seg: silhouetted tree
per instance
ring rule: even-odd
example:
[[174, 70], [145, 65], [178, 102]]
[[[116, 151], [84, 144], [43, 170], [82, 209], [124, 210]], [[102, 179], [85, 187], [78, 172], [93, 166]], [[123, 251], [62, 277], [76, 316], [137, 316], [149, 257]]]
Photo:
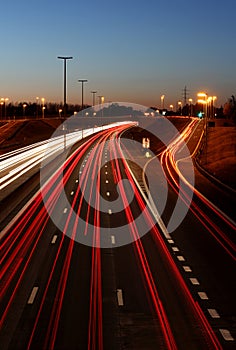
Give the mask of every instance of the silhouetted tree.
[[227, 118], [232, 119], [235, 124], [236, 124], [236, 101], [234, 95], [232, 95], [225, 104], [224, 106], [223, 113]]

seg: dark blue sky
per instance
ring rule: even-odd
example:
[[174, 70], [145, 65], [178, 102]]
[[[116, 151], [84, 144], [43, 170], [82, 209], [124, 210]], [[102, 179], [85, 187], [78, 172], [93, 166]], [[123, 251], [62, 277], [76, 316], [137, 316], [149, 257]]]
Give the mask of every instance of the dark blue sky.
[[201, 90], [218, 97], [217, 104], [223, 104], [231, 95], [236, 93], [236, 28], [235, 24], [236, 0], [226, 0], [219, 3], [211, 0], [188, 1], [184, 0], [154, 1], [109, 0], [91, 1], [69, 0], [64, 2], [53, 0], [15, 0], [1, 4], [0, 97], [7, 97], [12, 101], [35, 101], [36, 96], [45, 97], [47, 101], [63, 101], [63, 63], [57, 59], [57, 55], [67, 55], [75, 57], [68, 64], [67, 102], [81, 103], [81, 85], [76, 81], [84, 77], [89, 81], [85, 86], [85, 103], [92, 103], [91, 90], [97, 90], [99, 95], [104, 95], [106, 101], [124, 101], [150, 105], [160, 105], [160, 96], [165, 93], [165, 105], [175, 104], [181, 97], [185, 84], [189, 90], [189, 97], [196, 101], [196, 93]]

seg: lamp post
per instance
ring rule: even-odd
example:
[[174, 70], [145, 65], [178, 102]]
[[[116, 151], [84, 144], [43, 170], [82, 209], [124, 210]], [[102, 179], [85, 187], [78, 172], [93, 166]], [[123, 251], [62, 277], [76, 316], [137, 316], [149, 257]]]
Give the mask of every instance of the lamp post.
[[67, 56], [59, 56], [56, 58], [64, 60], [64, 117], [66, 120], [67, 114], [67, 110], [66, 106], [67, 108], [66, 99], [66, 61], [70, 59], [73, 59], [73, 57]]
[[[197, 100], [199, 101], [197, 102], [202, 104], [203, 111], [204, 113], [204, 108], [205, 110], [205, 118], [207, 118], [207, 94], [204, 92], [200, 92], [196, 95], [202, 99]], [[205, 105], [205, 108], [204, 107]]]
[[91, 92], [93, 95], [93, 107], [95, 104], [95, 96], [97, 92], [98, 91], [91, 91]]
[[26, 119], [25, 110], [27, 106], [27, 105], [25, 102], [23, 105], [23, 119]]
[[192, 98], [188, 98], [190, 99], [188, 100], [190, 104], [190, 112], [189, 110], [190, 114], [188, 115], [192, 116], [192, 105], [193, 99]]
[[9, 98], [5, 98], [5, 119], [7, 119], [7, 113], [6, 112], [7, 108], [6, 104], [9, 100]]
[[215, 116], [215, 111], [214, 102], [217, 98], [217, 96], [213, 96], [212, 99], [212, 113], [213, 119]]
[[42, 104], [42, 119], [44, 119], [44, 114], [45, 108], [44, 104], [45, 102], [45, 98], [41, 98]]
[[1, 118], [3, 121], [3, 106], [4, 104], [3, 99], [1, 99]]
[[[9, 98], [1, 98], [1, 105], [3, 106], [4, 104], [4, 115], [5, 121], [7, 119], [6, 114], [7, 114], [6, 111], [6, 104], [8, 100], [9, 102]], [[3, 112], [2, 114], [2, 120], [3, 118]]]
[[102, 95], [98, 96], [100, 108], [101, 109], [100, 113], [101, 111], [100, 115], [101, 119], [100, 123], [102, 127], [103, 112], [103, 108], [101, 108], [101, 106], [104, 102], [105, 99], [104, 96], [100, 96]]
[[207, 131], [208, 133], [207, 126], [207, 94], [204, 92], [200, 92], [196, 95], [201, 98], [200, 100], [199, 98], [198, 103], [202, 103], [203, 113], [204, 111], [204, 105], [205, 107], [205, 114], [204, 118], [205, 122], [204, 124], [205, 138], [205, 146], [206, 162], [206, 166], [207, 164]]
[[180, 115], [182, 115], [182, 102], [180, 101], [178, 101], [178, 106], [180, 110]]
[[81, 100], [82, 102], [82, 111], [84, 107], [84, 96], [83, 91], [84, 83], [89, 81], [86, 79], [79, 79], [78, 82], [81, 82], [82, 86], [82, 96]]
[[163, 95], [165, 94], [161, 95], [161, 109], [164, 109], [164, 103], [165, 95]]
[[38, 107], [39, 103], [39, 97], [36, 97], [36, 119], [38, 119], [38, 113], [39, 115], [38, 110], [39, 105]]

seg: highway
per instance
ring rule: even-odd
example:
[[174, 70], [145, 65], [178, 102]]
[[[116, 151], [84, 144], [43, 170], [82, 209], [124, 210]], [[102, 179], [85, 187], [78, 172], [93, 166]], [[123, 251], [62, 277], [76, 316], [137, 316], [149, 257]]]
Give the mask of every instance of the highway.
[[[123, 123], [94, 131], [73, 149], [61, 166], [55, 167], [48, 178], [48, 163], [41, 177], [41, 187], [1, 232], [1, 349], [206, 349], [235, 349], [235, 335], [235, 224], [233, 219], [209, 199], [204, 196], [198, 187], [198, 176], [192, 184], [191, 159], [202, 136], [202, 125], [196, 120], [192, 120], [181, 132], [181, 137], [176, 137], [166, 149], [161, 148], [158, 157], [145, 158], [141, 144], [123, 141], [125, 133], [135, 129], [133, 123]], [[148, 179], [143, 178], [135, 166], [140, 161]], [[168, 191], [163, 205], [163, 188]], [[64, 139], [60, 139], [59, 146], [63, 149]], [[188, 145], [189, 155], [185, 151], [184, 143]], [[156, 166], [157, 159], [162, 168]], [[25, 163], [21, 157], [20, 166]], [[180, 221], [180, 211], [184, 217]]]

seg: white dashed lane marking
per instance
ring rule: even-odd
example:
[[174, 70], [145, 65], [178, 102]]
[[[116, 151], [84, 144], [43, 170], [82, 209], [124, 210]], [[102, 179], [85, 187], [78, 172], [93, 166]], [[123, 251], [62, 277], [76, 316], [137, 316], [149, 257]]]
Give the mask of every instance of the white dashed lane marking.
[[185, 258], [182, 256], [177, 256], [178, 260], [181, 261], [185, 261]]
[[34, 301], [39, 288], [40, 287], [34, 287], [32, 290], [32, 291], [28, 300], [28, 304], [33, 304]]
[[122, 289], [117, 289], [117, 296], [118, 304], [119, 306], [123, 306], [124, 305], [123, 296]]
[[176, 247], [172, 247], [172, 249], [174, 252], [178, 252], [179, 250], [180, 249]]
[[231, 334], [229, 330], [225, 329], [219, 329], [220, 332], [223, 337], [226, 341], [233, 341], [234, 339]]
[[206, 293], [204, 292], [198, 292], [199, 297], [203, 300], [208, 300], [208, 297]]
[[214, 318], [220, 318], [220, 316], [216, 310], [214, 309], [208, 309], [208, 311], [211, 317]]
[[192, 272], [191, 268], [188, 266], [183, 266], [184, 271], [187, 272]]
[[[236, 340], [234, 338], [228, 329], [219, 329], [219, 331], [226, 342], [227, 341], [232, 341]], [[209, 308], [207, 310], [210, 316], [214, 319], [220, 318], [220, 316], [216, 309]], [[198, 296], [203, 300], [209, 300], [209, 299], [206, 293], [204, 292], [198, 292]], [[193, 278], [189, 278], [189, 279], [193, 285], [200, 285], [200, 284], [197, 278], [191, 277]], [[192, 272], [192, 269], [189, 267], [191, 266], [184, 265], [183, 268], [185, 272]], [[185, 260], [184, 256], [180, 255], [177, 255], [177, 259], [180, 261], [185, 261]], [[173, 246], [171, 247], [173, 252], [179, 252], [179, 248], [175, 246]], [[168, 239], [168, 243], [170, 244], [174, 244], [175, 243], [173, 239]]]
[[198, 278], [190, 278], [191, 283], [194, 285], [199, 285], [200, 284], [198, 280], [196, 279]]
[[57, 235], [54, 235], [51, 242], [53, 244], [55, 244], [57, 239]]

